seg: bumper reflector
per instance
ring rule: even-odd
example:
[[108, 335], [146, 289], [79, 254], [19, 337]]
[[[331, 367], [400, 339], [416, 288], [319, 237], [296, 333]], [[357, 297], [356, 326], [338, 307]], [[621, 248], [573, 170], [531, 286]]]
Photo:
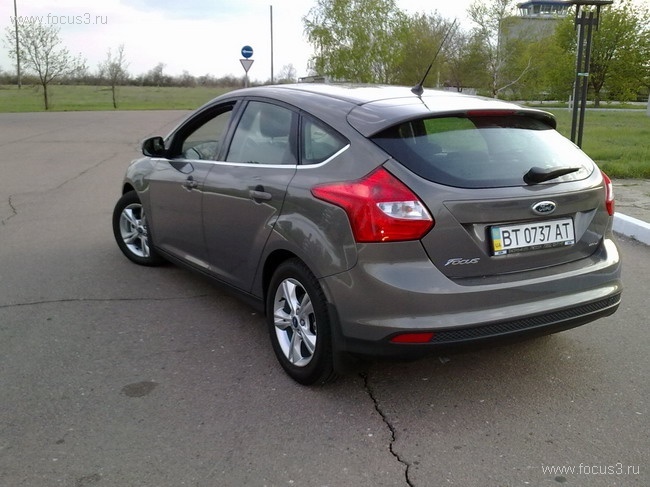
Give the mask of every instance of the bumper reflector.
[[393, 343], [427, 343], [431, 341], [435, 334], [432, 332], [426, 332], [422, 333], [406, 333], [397, 335], [389, 340]]

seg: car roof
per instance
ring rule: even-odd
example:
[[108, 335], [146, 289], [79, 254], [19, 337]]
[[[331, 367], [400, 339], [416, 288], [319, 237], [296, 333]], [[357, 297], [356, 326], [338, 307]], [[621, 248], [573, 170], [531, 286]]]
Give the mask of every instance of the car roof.
[[555, 129], [556, 123], [552, 114], [539, 110], [521, 107], [515, 104], [494, 99], [441, 90], [425, 89], [421, 97], [413, 94], [410, 88], [402, 86], [314, 83], [299, 83], [297, 84], [271, 85], [237, 90], [228, 94], [235, 96], [268, 97], [294, 105], [330, 123], [336, 118], [339, 122], [343, 118], [362, 135], [369, 137], [376, 134], [389, 127], [414, 119], [457, 114], [466, 114], [473, 111], [501, 111], [536, 117]]

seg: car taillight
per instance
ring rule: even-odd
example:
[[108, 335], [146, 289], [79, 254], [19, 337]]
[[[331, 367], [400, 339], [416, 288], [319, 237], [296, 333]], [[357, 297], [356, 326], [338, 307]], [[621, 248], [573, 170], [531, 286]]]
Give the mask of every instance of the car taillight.
[[413, 192], [400, 181], [383, 168], [379, 168], [361, 179], [354, 181], [330, 183], [314, 186], [311, 191], [315, 197], [341, 207], [346, 211], [351, 224], [356, 242], [377, 242], [418, 240], [432, 228], [434, 222], [424, 205]]
[[610, 216], [613, 216], [615, 212], [615, 201], [614, 196], [613, 185], [611, 179], [605, 173], [601, 171], [605, 183], [606, 191], [606, 208]]

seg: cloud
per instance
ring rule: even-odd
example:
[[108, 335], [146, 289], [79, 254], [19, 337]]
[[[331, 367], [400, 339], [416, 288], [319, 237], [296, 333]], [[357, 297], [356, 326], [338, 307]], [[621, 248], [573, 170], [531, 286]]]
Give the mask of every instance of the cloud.
[[245, 14], [248, 7], [251, 2], [245, 1], [223, 0], [190, 0], [186, 1], [172, 0], [121, 0], [121, 4], [145, 13], [155, 12], [160, 13], [166, 18], [172, 20], [204, 19], [216, 16], [230, 16], [234, 17]]

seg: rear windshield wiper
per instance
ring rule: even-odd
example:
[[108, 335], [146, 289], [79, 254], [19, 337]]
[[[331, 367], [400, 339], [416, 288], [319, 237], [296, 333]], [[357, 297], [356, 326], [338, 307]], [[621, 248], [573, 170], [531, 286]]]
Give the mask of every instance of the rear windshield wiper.
[[539, 184], [547, 181], [552, 180], [571, 173], [579, 171], [582, 168], [578, 167], [550, 168], [533, 167], [523, 177], [525, 184], [532, 185]]

